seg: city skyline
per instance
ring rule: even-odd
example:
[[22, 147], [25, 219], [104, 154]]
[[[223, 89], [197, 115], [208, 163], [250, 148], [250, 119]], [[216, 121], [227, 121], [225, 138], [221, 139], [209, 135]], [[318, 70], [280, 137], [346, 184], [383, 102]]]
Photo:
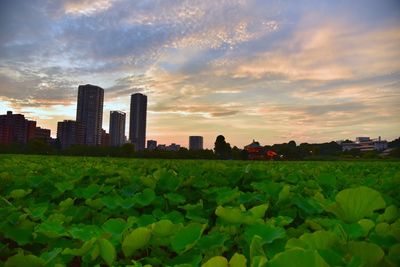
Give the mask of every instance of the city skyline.
[[[5, 114], [7, 110], [22, 114], [42, 127], [50, 129], [55, 138], [58, 121], [75, 120], [78, 84], [96, 84], [104, 89], [103, 129], [109, 129], [110, 110], [122, 110], [130, 118], [130, 94], [142, 93], [148, 96], [147, 117], [147, 139], [163, 144], [177, 143], [186, 146], [189, 136], [200, 135], [204, 137], [204, 148], [213, 148], [215, 137], [222, 133], [229, 143], [242, 147], [255, 139], [266, 145], [294, 140], [298, 142], [321, 142], [365, 136], [380, 136], [384, 139], [393, 140], [400, 134], [400, 48], [400, 3], [394, 0], [337, 2], [327, 1], [299, 1], [289, 3], [280, 1], [149, 1], [103, 0], [95, 2], [79, 0], [47, 1], [34, 0], [30, 1], [9, 1], [1, 3], [0, 56], [0, 114]], [[125, 125], [125, 135], [129, 137], [129, 125]]]

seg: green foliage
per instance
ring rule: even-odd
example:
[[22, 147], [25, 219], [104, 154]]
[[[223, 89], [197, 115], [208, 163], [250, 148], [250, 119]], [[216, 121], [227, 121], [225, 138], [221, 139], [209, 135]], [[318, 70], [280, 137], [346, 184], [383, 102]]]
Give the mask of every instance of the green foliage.
[[[400, 218], [400, 197], [398, 193], [400, 166], [395, 162], [289, 162], [193, 161], [146, 160], [106, 158], [22, 156], [0, 156], [0, 266], [208, 266], [257, 267], [287, 266], [399, 266]], [[294, 142], [286, 145], [290, 154], [295, 147]]]
[[150, 239], [151, 235], [151, 231], [148, 229], [144, 227], [139, 227], [126, 236], [122, 243], [122, 250], [125, 256], [128, 257], [134, 254], [136, 250], [143, 248], [147, 245]]
[[385, 202], [378, 191], [364, 186], [360, 186], [360, 187], [348, 189], [344, 189], [337, 194], [335, 199], [336, 203], [330, 209], [337, 217], [349, 223], [356, 222], [361, 219], [372, 216], [373, 211], [380, 209], [385, 208]]

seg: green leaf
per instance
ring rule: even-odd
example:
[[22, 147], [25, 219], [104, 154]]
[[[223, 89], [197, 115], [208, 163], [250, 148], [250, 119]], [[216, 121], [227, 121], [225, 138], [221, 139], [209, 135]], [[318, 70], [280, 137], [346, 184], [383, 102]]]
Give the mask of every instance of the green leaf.
[[358, 223], [362, 228], [364, 232], [364, 236], [368, 235], [368, 234], [370, 231], [375, 225], [375, 224], [372, 220], [368, 219], [362, 219], [358, 221]]
[[86, 225], [81, 224], [77, 225], [72, 226], [68, 232], [73, 238], [82, 240], [83, 241], [87, 241], [95, 237], [99, 237], [102, 233], [101, 229], [98, 226], [94, 225]]
[[4, 267], [23, 267], [21, 266], [28, 267], [40, 267], [45, 265], [45, 261], [42, 259], [33, 255], [29, 255], [17, 254], [8, 258], [4, 265]]
[[42, 253], [40, 258], [44, 260], [46, 265], [56, 258], [62, 251], [62, 248], [54, 248], [53, 250], [46, 252]]
[[177, 205], [185, 203], [186, 200], [184, 196], [180, 194], [174, 193], [167, 193], [169, 194], [164, 194], [164, 196], [169, 202], [169, 204], [174, 206]]
[[122, 243], [122, 249], [125, 256], [128, 257], [132, 256], [136, 250], [146, 247], [150, 239], [151, 235], [151, 231], [148, 229], [144, 227], [139, 227], [134, 230], [129, 234], [126, 236]]
[[92, 238], [91, 240], [87, 241], [83, 244], [81, 248], [77, 249], [73, 249], [67, 248], [61, 253], [64, 255], [82, 256], [88, 253], [93, 246], [96, 241], [96, 238]]
[[256, 235], [260, 236], [265, 243], [271, 243], [276, 239], [284, 238], [286, 236], [286, 232], [283, 228], [275, 227], [270, 225], [262, 224], [258, 224], [254, 225], [250, 225], [245, 228], [244, 236], [248, 243], [250, 244], [254, 235]]
[[396, 206], [392, 205], [389, 205], [385, 210], [384, 214], [380, 215], [378, 218], [378, 222], [384, 222], [391, 223], [395, 221], [396, 219], [400, 218], [400, 214], [399, 210]]
[[68, 198], [64, 200], [59, 203], [59, 206], [64, 209], [68, 208], [74, 205], [74, 202], [75, 200], [71, 198]]
[[120, 218], [112, 218], [108, 220], [102, 225], [102, 227], [104, 230], [113, 234], [121, 234], [124, 230], [127, 224], [126, 221]]
[[337, 236], [333, 233], [326, 231], [315, 231], [317, 232], [303, 234], [299, 239], [300, 242], [296, 242], [296, 241], [292, 239], [288, 241], [286, 245], [286, 249], [295, 248], [293, 247], [298, 247], [306, 249], [320, 250], [326, 249], [330, 249], [335, 243], [339, 241]]
[[199, 240], [204, 229], [203, 225], [197, 224], [192, 224], [183, 228], [178, 232], [174, 235], [171, 241], [171, 245], [174, 251], [180, 253], [187, 250], [193, 246]]
[[204, 250], [208, 250], [219, 247], [222, 247], [226, 240], [230, 238], [229, 235], [218, 232], [211, 232], [213, 233], [209, 233], [201, 238], [198, 242], [196, 246]]
[[11, 191], [9, 195], [9, 198], [17, 199], [22, 198], [31, 193], [32, 191], [32, 189], [25, 190], [23, 189], [16, 189], [12, 191]]
[[11, 239], [15, 241], [20, 245], [24, 245], [28, 244], [32, 241], [33, 225], [32, 223], [26, 220], [25, 220], [20, 223], [16, 225], [11, 225], [7, 224], [2, 230], [4, 231], [4, 236]]
[[135, 195], [135, 201], [142, 206], [147, 206], [151, 204], [154, 200], [156, 196], [154, 190], [150, 189], [151, 188], [147, 188], [143, 190], [144, 191]]
[[305, 250], [297, 248], [292, 249], [284, 251], [284, 252], [276, 254], [271, 260], [268, 265], [270, 267], [286, 267], [290, 266], [303, 267], [330, 267], [319, 254], [314, 250]]
[[63, 221], [56, 219], [58, 220], [49, 220], [45, 221], [37, 226], [35, 229], [35, 232], [40, 233], [42, 233], [50, 237], [57, 237], [61, 236], [66, 235], [66, 232], [64, 227], [63, 226]]
[[348, 250], [351, 254], [352, 255], [361, 258], [364, 263], [373, 266], [378, 265], [379, 262], [383, 259], [384, 253], [382, 249], [377, 245], [372, 243], [368, 243], [364, 241], [351, 241], [348, 245]]
[[391, 228], [389, 224], [388, 223], [380, 222], [382, 223], [378, 223], [375, 227], [375, 231], [378, 235], [385, 236], [393, 234], [391, 232]]
[[80, 196], [86, 199], [93, 198], [100, 190], [100, 186], [96, 184], [90, 184], [89, 186], [81, 190], [81, 192]]
[[114, 246], [106, 239], [99, 239], [98, 242], [100, 250], [100, 255], [105, 262], [110, 266], [112, 265], [116, 258], [116, 252]]
[[264, 256], [256, 256], [252, 259], [251, 263], [251, 267], [266, 267], [268, 262], [268, 259]]
[[243, 223], [245, 219], [245, 217], [242, 213], [242, 211], [240, 208], [234, 207], [226, 207], [218, 206], [215, 212], [216, 215], [226, 221], [230, 223], [236, 224]]
[[117, 208], [119, 204], [118, 202], [118, 198], [114, 198], [116, 197], [110, 195], [106, 195], [106, 196], [101, 197], [101, 200], [104, 205], [108, 208], [112, 210], [116, 209]]
[[265, 243], [260, 236], [256, 235], [255, 234], [252, 238], [252, 240], [250, 246], [250, 258], [253, 263], [253, 259], [258, 256], [261, 256], [266, 257], [265, 252], [263, 248], [263, 246]]
[[260, 204], [262, 205], [255, 206], [249, 210], [256, 218], [263, 218], [269, 206], [269, 204]]
[[353, 223], [358, 221], [363, 218], [372, 216], [373, 211], [379, 209], [385, 208], [385, 202], [378, 191], [364, 186], [359, 186], [361, 187], [341, 190], [336, 196], [336, 204], [327, 210], [332, 212], [339, 218], [349, 223]]
[[157, 236], [163, 237], [168, 236], [174, 233], [174, 224], [169, 220], [160, 220], [152, 225], [153, 234]]
[[247, 265], [247, 260], [245, 256], [241, 254], [237, 253], [235, 253], [231, 258], [229, 262], [229, 267], [246, 267]]
[[60, 193], [63, 193], [68, 190], [72, 190], [74, 187], [73, 183], [65, 181], [63, 182], [58, 182], [54, 184], [54, 185]]
[[283, 202], [287, 200], [288, 198], [289, 200], [290, 194], [291, 186], [286, 184], [286, 186], [285, 184], [279, 194], [278, 198], [278, 202]]
[[228, 262], [226, 258], [221, 256], [215, 256], [208, 260], [206, 263], [202, 264], [202, 267], [228, 267]]

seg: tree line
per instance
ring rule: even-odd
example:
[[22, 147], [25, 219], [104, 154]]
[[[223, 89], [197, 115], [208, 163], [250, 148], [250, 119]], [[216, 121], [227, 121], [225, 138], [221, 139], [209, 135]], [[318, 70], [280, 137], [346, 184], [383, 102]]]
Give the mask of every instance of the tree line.
[[[231, 147], [230, 143], [226, 142], [225, 137], [220, 134], [216, 139], [214, 145], [214, 149], [194, 150], [189, 150], [186, 148], [181, 148], [177, 151], [151, 150], [135, 151], [134, 144], [125, 144], [119, 147], [74, 145], [66, 149], [62, 150], [58, 142], [51, 144], [39, 139], [30, 140], [27, 144], [21, 144], [15, 143], [7, 145], [0, 144], [0, 153], [5, 154], [28, 154], [51, 155], [80, 156], [96, 156], [146, 158], [185, 159], [212, 159], [235, 160], [247, 160], [249, 157], [248, 152], [235, 146]], [[357, 158], [374, 159], [381, 158], [380, 152], [374, 151], [362, 152], [356, 149], [348, 151], [342, 151], [342, 147], [335, 142], [331, 142], [315, 144], [303, 143], [298, 145], [293, 140], [286, 143], [264, 146], [263, 151], [272, 150], [278, 154], [273, 160], [324, 160], [347, 159]], [[400, 137], [389, 143], [390, 152], [388, 156], [394, 158], [400, 158]]]

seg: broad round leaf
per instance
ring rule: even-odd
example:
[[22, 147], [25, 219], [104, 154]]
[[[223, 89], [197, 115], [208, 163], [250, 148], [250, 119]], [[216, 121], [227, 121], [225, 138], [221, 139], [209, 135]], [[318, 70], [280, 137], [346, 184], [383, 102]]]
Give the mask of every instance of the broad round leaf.
[[116, 252], [114, 246], [106, 239], [99, 239], [98, 242], [100, 250], [100, 255], [106, 263], [110, 266], [112, 265], [116, 258]]
[[363, 186], [359, 186], [361, 187], [341, 190], [336, 196], [336, 203], [330, 210], [339, 218], [349, 223], [353, 223], [358, 221], [363, 218], [371, 216], [374, 210], [385, 208], [385, 202], [379, 192], [373, 189]]
[[147, 245], [151, 236], [151, 231], [148, 229], [144, 227], [139, 227], [131, 232], [130, 234], [126, 236], [122, 243], [122, 248], [123, 252], [126, 257], [133, 255], [136, 250], [143, 248]]
[[319, 254], [314, 250], [305, 250], [296, 248], [289, 250], [285, 251], [274, 256], [272, 260], [268, 264], [269, 267], [286, 267], [290, 266], [303, 267], [330, 267]]
[[17, 254], [8, 258], [4, 265], [4, 267], [23, 267], [21, 266], [30, 267], [40, 267], [45, 265], [45, 261], [44, 260], [33, 255], [26, 255], [26, 256], [22, 254]]
[[215, 256], [207, 261], [207, 262], [202, 265], [202, 267], [228, 267], [228, 262], [226, 258], [221, 256]]

